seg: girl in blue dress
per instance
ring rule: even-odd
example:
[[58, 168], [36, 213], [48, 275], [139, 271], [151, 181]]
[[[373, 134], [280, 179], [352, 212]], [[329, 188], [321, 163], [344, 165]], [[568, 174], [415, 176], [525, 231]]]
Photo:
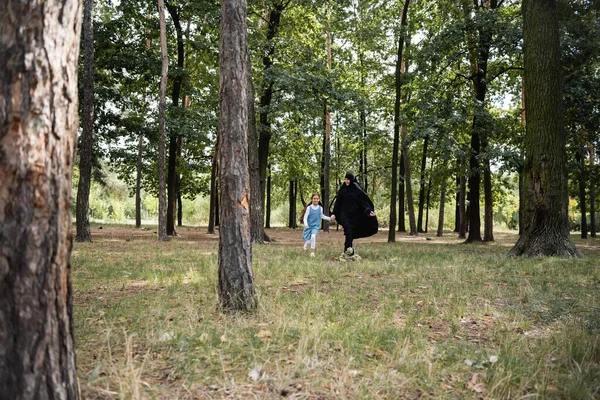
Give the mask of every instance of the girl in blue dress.
[[316, 193], [312, 195], [311, 203], [307, 205], [303, 211], [304, 212], [303, 219], [304, 228], [303, 233], [303, 238], [305, 242], [304, 246], [304, 250], [308, 250], [309, 244], [311, 249], [310, 257], [315, 257], [316, 241], [316, 237], [321, 226], [321, 219], [329, 221], [334, 221], [335, 217], [331, 217], [327, 216], [323, 213], [323, 209], [321, 205], [319, 205], [320, 200], [320, 196]]

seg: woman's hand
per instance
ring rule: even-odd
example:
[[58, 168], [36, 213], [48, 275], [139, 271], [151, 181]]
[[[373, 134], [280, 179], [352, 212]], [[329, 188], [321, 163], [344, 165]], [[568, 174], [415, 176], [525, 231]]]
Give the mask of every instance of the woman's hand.
[[335, 215], [332, 214], [330, 218], [330, 221], [333, 222], [336, 220]]
[[371, 211], [369, 215], [370, 216], [372, 217], [376, 215], [374, 211]]

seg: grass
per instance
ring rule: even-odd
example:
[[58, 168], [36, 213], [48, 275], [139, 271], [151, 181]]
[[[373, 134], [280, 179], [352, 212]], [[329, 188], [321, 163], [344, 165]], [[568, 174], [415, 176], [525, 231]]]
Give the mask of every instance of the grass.
[[181, 236], [166, 243], [156, 241], [151, 229], [146, 231], [122, 226], [104, 226], [102, 230], [93, 227], [93, 243], [74, 244], [73, 255], [74, 318], [79, 376], [84, 399], [149, 399], [292, 398], [296, 399], [537, 398], [589, 399], [600, 396], [600, 240], [575, 241], [586, 256], [584, 260], [538, 259], [511, 259], [504, 257], [517, 235], [499, 233], [494, 244], [463, 245], [450, 233], [445, 238], [400, 236], [395, 244], [386, 244], [387, 231], [355, 243], [362, 262], [338, 263], [344, 237], [338, 231], [319, 235], [316, 259], [302, 251], [301, 232], [284, 229], [269, 230], [275, 243], [254, 247], [253, 266], [260, 310], [252, 314], [218, 312], [217, 290], [217, 237], [205, 234], [205, 228], [182, 228]]

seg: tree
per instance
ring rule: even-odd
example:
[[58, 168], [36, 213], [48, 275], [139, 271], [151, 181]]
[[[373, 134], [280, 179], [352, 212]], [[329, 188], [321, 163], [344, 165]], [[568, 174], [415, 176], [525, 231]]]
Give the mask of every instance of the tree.
[[523, 15], [525, 83], [525, 104], [527, 105], [525, 147], [526, 156], [524, 168], [524, 232], [508, 255], [512, 256], [545, 256], [580, 257], [581, 255], [572, 242], [569, 235], [567, 178], [562, 96], [562, 76], [560, 56], [558, 13], [556, 0], [524, 0], [522, 11]]
[[89, 198], [91, 181], [92, 161], [93, 137], [94, 105], [94, 53], [93, 30], [93, 0], [85, 0], [84, 5], [84, 18], [83, 25], [84, 47], [84, 79], [83, 122], [81, 139], [81, 143], [79, 149], [79, 178], [77, 194], [76, 213], [76, 242], [91, 242], [91, 235], [89, 221]]
[[166, 94], [168, 70], [168, 58], [166, 38], [166, 28], [164, 6], [164, 0], [158, 0], [158, 6], [160, 30], [160, 41], [162, 64], [160, 89], [159, 110], [159, 158], [158, 162], [159, 174], [159, 216], [158, 239], [161, 241], [168, 241], [167, 230], [167, 206], [166, 189], [165, 166], [166, 119]]
[[219, 296], [221, 308], [225, 310], [251, 310], [256, 308], [257, 300], [254, 288], [252, 268], [252, 246], [249, 225], [250, 202], [247, 145], [248, 125], [248, 56], [245, 0], [223, 0], [221, 6], [220, 67], [219, 164], [221, 208], [219, 247]]
[[0, 71], [0, 180], [0, 216], [0, 396], [7, 399], [78, 399], [78, 390], [72, 320], [71, 264], [71, 230], [70, 215], [72, 170], [78, 123], [78, 104], [77, 82], [81, 9], [78, 0], [40, 2], [5, 2], [0, 17], [0, 53], [4, 63]]
[[[394, 134], [392, 156], [392, 169], [391, 196], [390, 205], [388, 242], [391, 243], [395, 242], [396, 210], [397, 195], [396, 190], [398, 183], [398, 156], [400, 141], [400, 131], [402, 123], [400, 113], [402, 97], [402, 80], [404, 76], [404, 50], [405, 34], [407, 23], [407, 13], [410, 0], [405, 0], [402, 10], [402, 15], [400, 29], [400, 34], [398, 38], [397, 58], [396, 62], [395, 81], [395, 95], [394, 118]], [[405, 135], [403, 135], [403, 155], [405, 150]]]

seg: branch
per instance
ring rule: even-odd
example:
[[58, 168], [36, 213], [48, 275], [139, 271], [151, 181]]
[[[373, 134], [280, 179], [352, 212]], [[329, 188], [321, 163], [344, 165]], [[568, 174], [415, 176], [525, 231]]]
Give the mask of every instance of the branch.
[[490, 83], [501, 75], [510, 70], [519, 70], [523, 71], [525, 69], [522, 67], [509, 67], [502, 69], [502, 70], [489, 79], [488, 78], [488, 83]]

